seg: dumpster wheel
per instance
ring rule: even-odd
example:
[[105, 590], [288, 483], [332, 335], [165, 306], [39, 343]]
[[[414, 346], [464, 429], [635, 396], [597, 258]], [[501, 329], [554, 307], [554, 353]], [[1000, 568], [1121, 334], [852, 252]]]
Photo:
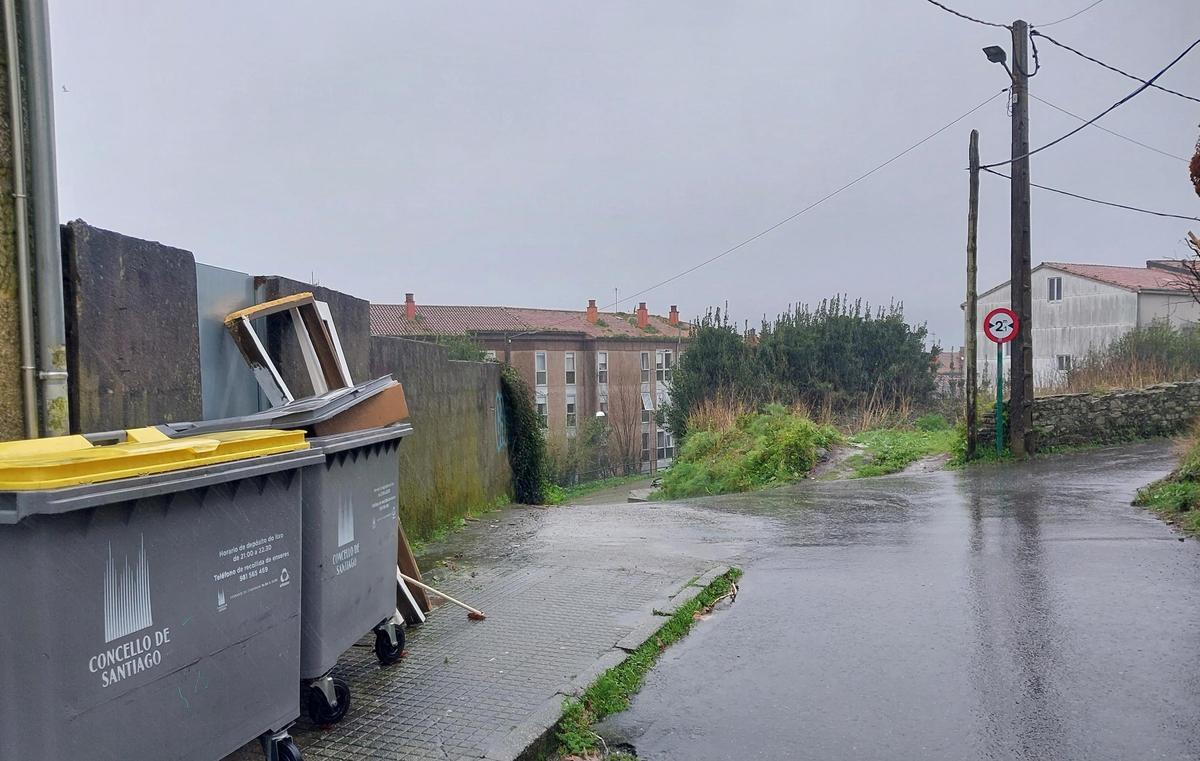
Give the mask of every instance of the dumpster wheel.
[[291, 736], [285, 731], [268, 733], [259, 737], [266, 761], [303, 761], [303, 754]]
[[331, 706], [323, 690], [314, 683], [310, 688], [308, 702], [308, 713], [312, 721], [318, 725], [325, 725], [334, 724], [342, 720], [349, 711], [351, 694], [348, 683], [341, 678], [333, 677], [332, 684], [337, 705]]
[[397, 662], [402, 658], [405, 644], [405, 632], [402, 626], [393, 626], [396, 642], [392, 644], [392, 639], [386, 627], [380, 627], [375, 630], [375, 638], [374, 651], [381, 665], [388, 666]]
[[303, 761], [303, 755], [296, 743], [292, 738], [288, 737], [277, 744], [276, 749], [276, 756], [279, 761]]

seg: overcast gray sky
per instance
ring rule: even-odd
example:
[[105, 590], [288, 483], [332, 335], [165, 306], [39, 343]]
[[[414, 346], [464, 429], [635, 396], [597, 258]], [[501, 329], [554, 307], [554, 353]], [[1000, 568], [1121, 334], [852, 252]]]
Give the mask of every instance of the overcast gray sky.
[[[192, 250], [200, 261], [254, 273], [308, 278], [377, 302], [400, 301], [408, 290], [424, 303], [475, 303], [578, 308], [644, 289], [757, 233], [924, 137], [1005, 86], [1008, 79], [979, 52], [987, 44], [1009, 45], [1008, 32], [962, 21], [921, 0], [742, 2], [315, 2], [308, 0], [51, 0], [62, 216]], [[1004, 97], [853, 188], [739, 251], [642, 297], [658, 313], [676, 302], [686, 317], [728, 300], [735, 317], [752, 319], [840, 291], [881, 303], [896, 298], [947, 345], [961, 343], [968, 129], [980, 128], [984, 162], [1008, 157], [1008, 127]], [[1033, 159], [1032, 180], [1115, 201], [1200, 216], [1184, 165], [1091, 128]], [[1096, 207], [1034, 190], [1033, 260], [1135, 264], [1150, 257], [1183, 256], [1186, 223]], [[1107, 0], [1085, 14], [1045, 30], [1057, 39], [1143, 77], [1157, 71], [1200, 35], [1200, 4], [1194, 0]], [[1032, 93], [1089, 118], [1137, 85], [1045, 43]], [[1169, 153], [1189, 156], [1197, 137], [1200, 105], [1150, 90], [1100, 122]], [[981, 182], [980, 279], [984, 288], [1007, 278], [1008, 183], [985, 176]], [[946, 0], [966, 13], [1005, 23], [1020, 16], [1041, 25], [1077, 11], [1092, 0]], [[1036, 146], [1079, 124], [1034, 100], [1031, 108], [1032, 142]], [[1200, 48], [1159, 81], [1200, 98]]]

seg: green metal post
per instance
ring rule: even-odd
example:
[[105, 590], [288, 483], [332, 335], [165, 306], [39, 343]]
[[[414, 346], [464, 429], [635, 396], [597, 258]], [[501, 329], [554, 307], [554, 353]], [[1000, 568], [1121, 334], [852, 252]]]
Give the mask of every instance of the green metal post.
[[1002, 454], [1004, 450], [1003, 385], [1003, 344], [997, 343], [996, 401], [995, 408], [995, 448], [998, 455]]

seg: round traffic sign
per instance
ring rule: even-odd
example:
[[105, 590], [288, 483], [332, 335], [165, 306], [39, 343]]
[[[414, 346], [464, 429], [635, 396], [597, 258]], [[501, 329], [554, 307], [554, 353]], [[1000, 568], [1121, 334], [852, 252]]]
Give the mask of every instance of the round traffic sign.
[[1017, 315], [1010, 309], [1001, 307], [991, 310], [985, 317], [983, 328], [984, 332], [988, 339], [998, 344], [1008, 343], [1018, 334], [1020, 324]]

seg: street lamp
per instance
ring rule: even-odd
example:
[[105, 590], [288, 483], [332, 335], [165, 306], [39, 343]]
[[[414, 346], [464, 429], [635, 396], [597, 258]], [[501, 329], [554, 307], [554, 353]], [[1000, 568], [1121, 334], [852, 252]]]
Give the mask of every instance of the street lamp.
[[989, 62], [1001, 64], [1011, 78], [1012, 74], [1007, 65], [1006, 60], [1006, 52], [1001, 46], [989, 46], [982, 49]]

